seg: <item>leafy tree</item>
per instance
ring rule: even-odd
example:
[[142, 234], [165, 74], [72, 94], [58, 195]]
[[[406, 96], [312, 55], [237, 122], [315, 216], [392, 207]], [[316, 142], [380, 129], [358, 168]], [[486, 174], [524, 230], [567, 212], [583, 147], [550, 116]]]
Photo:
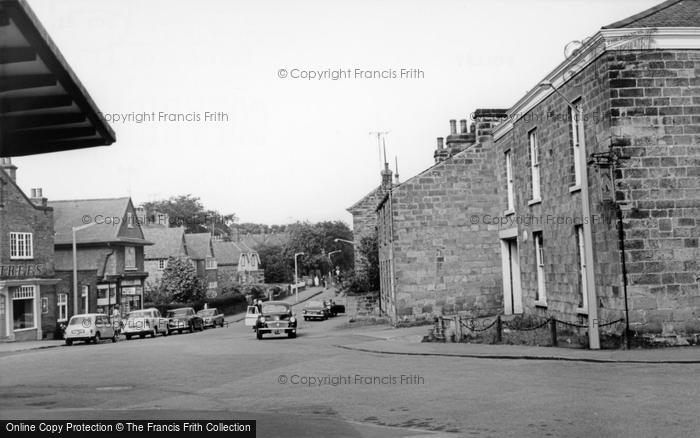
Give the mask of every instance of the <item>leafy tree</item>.
[[[309, 274], [317, 272], [323, 274], [327, 273], [332, 267], [338, 266], [345, 272], [352, 270], [353, 266], [353, 246], [345, 242], [336, 242], [335, 239], [342, 239], [352, 241], [352, 232], [346, 224], [341, 221], [327, 221], [314, 224], [309, 222], [298, 222], [287, 226], [288, 241], [285, 250], [285, 258], [291, 261], [293, 267], [294, 254], [300, 252], [305, 254], [298, 258], [300, 275], [305, 273]], [[341, 251], [332, 256], [333, 258], [329, 261], [328, 253], [336, 250]]]
[[222, 214], [213, 210], [206, 210], [202, 204], [199, 197], [188, 194], [186, 195], [174, 196], [164, 200], [154, 201], [144, 203], [143, 205], [149, 215], [153, 215], [157, 212], [167, 214], [170, 218], [170, 226], [184, 226], [187, 233], [210, 232], [216, 235], [229, 236], [232, 227], [237, 220], [236, 214]]
[[261, 244], [256, 247], [261, 263], [261, 267], [265, 272], [265, 282], [272, 283], [283, 283], [291, 281], [293, 276], [293, 265], [290, 265], [290, 261], [285, 258], [285, 249], [282, 245], [270, 244]]
[[363, 276], [370, 291], [378, 291], [380, 286], [379, 256], [378, 251], [378, 240], [376, 232], [371, 235], [362, 237], [359, 244], [360, 260], [361, 265], [359, 275]]
[[203, 280], [198, 278], [195, 267], [188, 261], [183, 259], [170, 257], [162, 274], [161, 285], [162, 293], [176, 302], [189, 303], [196, 302], [204, 299], [206, 291], [206, 286]]

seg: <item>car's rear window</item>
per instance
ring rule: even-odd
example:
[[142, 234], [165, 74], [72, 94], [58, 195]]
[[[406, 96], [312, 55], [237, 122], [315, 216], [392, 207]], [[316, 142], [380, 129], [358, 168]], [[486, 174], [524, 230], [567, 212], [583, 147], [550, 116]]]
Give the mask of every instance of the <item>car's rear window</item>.
[[198, 312], [198, 315], [203, 316], [213, 316], [215, 313], [215, 309], [209, 309], [205, 310], [201, 310]]
[[91, 318], [90, 317], [80, 316], [74, 316], [76, 317], [72, 317], [69, 323], [70, 326], [81, 325], [89, 326], [92, 322]]
[[143, 318], [152, 317], [152, 315], [151, 311], [133, 311], [128, 314], [127, 318]]
[[177, 310], [173, 310], [168, 312], [168, 316], [170, 317], [177, 316], [186, 316], [188, 313], [188, 309], [179, 309]]

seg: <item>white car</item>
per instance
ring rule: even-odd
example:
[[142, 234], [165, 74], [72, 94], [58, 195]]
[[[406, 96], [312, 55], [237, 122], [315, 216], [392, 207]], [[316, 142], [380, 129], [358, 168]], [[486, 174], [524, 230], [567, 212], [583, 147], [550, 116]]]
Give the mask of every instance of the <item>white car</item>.
[[143, 338], [147, 335], [155, 337], [160, 333], [164, 335], [168, 335], [168, 320], [162, 316], [159, 310], [155, 308], [146, 308], [148, 309], [136, 310], [129, 313], [123, 327], [123, 332], [128, 340], [137, 335]]
[[65, 330], [64, 336], [65, 344], [70, 346], [76, 341], [83, 341], [86, 343], [92, 342], [96, 344], [101, 342], [102, 339], [111, 339], [113, 343], [117, 341], [115, 330], [106, 314], [94, 313], [89, 314], [79, 314], [72, 317], [69, 322]]
[[260, 309], [255, 305], [247, 306], [247, 310], [245, 318], [245, 326], [249, 327], [253, 327], [255, 329], [258, 319], [260, 315]]

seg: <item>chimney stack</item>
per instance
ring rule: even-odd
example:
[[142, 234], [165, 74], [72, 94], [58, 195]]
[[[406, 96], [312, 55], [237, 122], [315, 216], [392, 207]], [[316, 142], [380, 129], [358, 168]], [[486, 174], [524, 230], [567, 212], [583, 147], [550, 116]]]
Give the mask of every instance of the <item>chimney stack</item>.
[[386, 161], [384, 170], [382, 170], [381, 175], [381, 186], [382, 190], [389, 191], [392, 187], [392, 182], [393, 172], [389, 169], [389, 165]]
[[11, 159], [10, 157], [2, 157], [0, 160], [0, 166], [9, 176], [16, 184], [16, 171], [17, 167], [16, 166], [12, 164]]
[[444, 138], [442, 137], [438, 137], [437, 140], [437, 148], [434, 153], [434, 157], [435, 163], [438, 163], [445, 160], [445, 159], [449, 158], [449, 152], [446, 148], [445, 150], [444, 142]]
[[455, 121], [454, 119], [449, 121], [450, 125], [450, 131], [451, 135], [455, 135], [457, 134], [456, 125], [456, 119]]
[[474, 112], [475, 116], [475, 133], [477, 142], [482, 143], [493, 141], [493, 129], [505, 119], [507, 118], [507, 109], [478, 109]]
[[47, 198], [43, 197], [43, 192], [42, 188], [32, 188], [31, 191], [31, 200], [34, 205], [42, 207], [46, 207], [47, 205]]
[[463, 134], [467, 134], [468, 132], [467, 124], [467, 120], [465, 119], [461, 119], [460, 122], [461, 133]]

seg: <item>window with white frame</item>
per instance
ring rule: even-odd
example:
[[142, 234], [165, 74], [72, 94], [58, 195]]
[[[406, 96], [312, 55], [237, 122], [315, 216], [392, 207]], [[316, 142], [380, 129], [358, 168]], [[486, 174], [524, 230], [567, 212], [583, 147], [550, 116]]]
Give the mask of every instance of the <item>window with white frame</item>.
[[208, 270], [212, 270], [217, 268], [217, 263], [215, 258], [207, 258], [206, 261], [206, 269]]
[[218, 285], [218, 282], [214, 281], [208, 283], [208, 289], [212, 290], [217, 289]]
[[580, 128], [583, 124], [583, 120], [579, 121], [579, 115], [577, 109], [580, 105], [579, 101], [574, 102], [574, 107], [569, 107], [571, 140], [573, 150], [574, 172], [574, 186], [580, 186], [581, 181], [580, 162], [580, 141], [583, 134], [580, 130]]
[[32, 233], [16, 232], [10, 232], [10, 259], [33, 259], [33, 240]]
[[579, 225], [575, 227], [576, 244], [576, 248], [578, 255], [579, 275], [578, 306], [579, 310], [587, 311], [588, 306], [587, 287], [586, 269], [587, 269], [585, 261], [585, 249], [583, 233], [583, 227]]
[[58, 316], [57, 321], [61, 322], [67, 320], [68, 296], [64, 293], [58, 293], [57, 296], [57, 308]]
[[531, 166], [532, 194], [532, 200], [535, 201], [540, 200], [541, 196], [540, 189], [540, 175], [539, 154], [539, 150], [537, 134], [537, 130], [534, 129], [528, 133], [529, 146], [529, 150]]
[[127, 227], [129, 228], [133, 228], [134, 226], [134, 220], [132, 212], [127, 212]]
[[13, 326], [14, 330], [36, 329], [35, 292], [36, 287], [33, 285], [24, 285], [18, 287], [14, 290], [12, 295], [13, 307]]
[[536, 274], [537, 272], [537, 287], [535, 297], [536, 304], [546, 304], [545, 271], [544, 261], [543, 240], [543, 235], [541, 231], [532, 233], [535, 246]]
[[512, 150], [505, 151], [506, 176], [507, 188], [507, 211], [514, 211], [514, 190], [513, 179], [512, 156]]
[[125, 249], [125, 269], [130, 270], [135, 270], [136, 268], [136, 254], [135, 247], [131, 246], [126, 246]]
[[164, 270], [167, 265], [167, 260], [165, 259], [159, 259], [158, 262], [158, 269], [160, 270]]

